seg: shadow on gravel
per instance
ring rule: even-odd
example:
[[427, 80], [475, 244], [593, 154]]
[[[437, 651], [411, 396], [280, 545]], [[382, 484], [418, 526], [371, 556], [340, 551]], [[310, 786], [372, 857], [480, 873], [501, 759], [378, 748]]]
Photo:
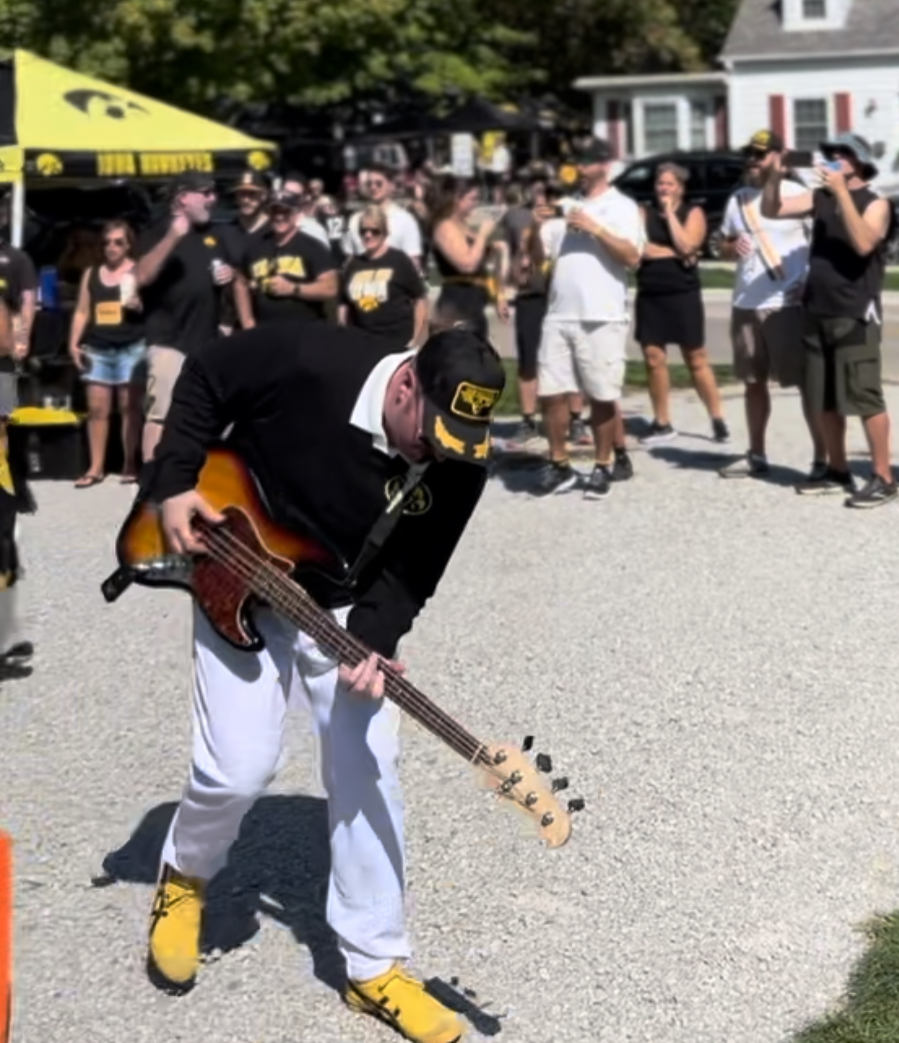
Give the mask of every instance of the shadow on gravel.
[[836, 1010], [818, 1021], [804, 1027], [792, 1037], [792, 1043], [897, 1043], [899, 1035], [899, 911], [873, 919], [862, 927], [870, 946], [852, 971], [846, 993]]
[[[317, 978], [337, 991], [345, 982], [344, 962], [324, 916], [330, 863], [327, 804], [323, 799], [306, 796], [263, 795], [246, 817], [239, 836], [230, 853], [226, 867], [210, 882], [202, 946], [204, 953], [233, 951], [252, 939], [259, 930], [258, 913], [263, 913], [292, 931], [298, 943], [309, 948]], [[106, 855], [101, 866], [105, 875], [94, 880], [95, 887], [119, 881], [155, 885], [163, 844], [178, 804], [171, 802], [152, 808], [123, 847]]]
[[[326, 800], [302, 795], [267, 795], [260, 798], [244, 820], [240, 834], [229, 855], [227, 866], [210, 882], [202, 945], [203, 953], [230, 952], [249, 942], [259, 930], [258, 914], [263, 913], [291, 931], [298, 943], [309, 948], [316, 977], [336, 991], [342, 991], [346, 979], [344, 961], [325, 916], [330, 863], [328, 813]], [[94, 887], [105, 887], [117, 882], [156, 885], [163, 844], [178, 803], [169, 801], [150, 810], [123, 846], [105, 856], [102, 863], [103, 876], [93, 878]], [[427, 990], [447, 1006], [466, 1017], [482, 1036], [495, 1036], [502, 1030], [501, 1021], [474, 1003], [476, 994], [453, 978], [450, 985], [436, 977], [425, 982]]]

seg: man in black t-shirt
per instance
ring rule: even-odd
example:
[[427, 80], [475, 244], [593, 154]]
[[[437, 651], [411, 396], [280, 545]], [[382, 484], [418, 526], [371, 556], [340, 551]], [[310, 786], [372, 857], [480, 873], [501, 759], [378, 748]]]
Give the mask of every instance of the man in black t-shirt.
[[[254, 171], [245, 171], [230, 191], [238, 211], [237, 216], [222, 226], [219, 231], [226, 245], [226, 260], [236, 268], [240, 265], [250, 238], [264, 228], [268, 220], [266, 207], [269, 191], [269, 187], [262, 175]], [[239, 322], [233, 293], [235, 284], [230, 287], [224, 292], [220, 317], [222, 332], [230, 333]]]
[[295, 229], [302, 201], [294, 194], [281, 190], [273, 193], [270, 201], [268, 226], [248, 239], [235, 288], [235, 299], [241, 324], [246, 329], [259, 325], [295, 319], [325, 319], [325, 302], [336, 298], [338, 290], [337, 270], [329, 249], [310, 236]]
[[10, 354], [0, 355], [0, 416], [8, 416], [17, 405], [17, 388], [16, 363], [27, 356], [30, 346], [36, 308], [38, 279], [33, 261], [27, 253], [8, 242], [10, 205], [9, 194], [0, 201], [0, 298], [9, 310], [13, 325], [13, 341]]
[[143, 460], [150, 460], [154, 455], [171, 400], [172, 390], [186, 355], [192, 353], [217, 334], [223, 287], [233, 282], [234, 270], [225, 260], [227, 249], [220, 232], [211, 225], [211, 213], [215, 200], [215, 184], [211, 177], [194, 171], [187, 171], [172, 182], [170, 212], [167, 217], [146, 229], [139, 241], [136, 278], [144, 308], [148, 349], [147, 405], [143, 441]]

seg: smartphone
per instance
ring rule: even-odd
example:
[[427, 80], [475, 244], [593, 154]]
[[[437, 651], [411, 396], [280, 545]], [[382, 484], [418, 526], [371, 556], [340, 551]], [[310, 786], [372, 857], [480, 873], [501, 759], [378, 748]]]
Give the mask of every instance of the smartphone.
[[795, 168], [801, 168], [805, 167], [809, 168], [814, 166], [814, 157], [812, 151], [797, 151], [791, 150], [784, 153], [782, 157], [782, 162], [784, 166]]

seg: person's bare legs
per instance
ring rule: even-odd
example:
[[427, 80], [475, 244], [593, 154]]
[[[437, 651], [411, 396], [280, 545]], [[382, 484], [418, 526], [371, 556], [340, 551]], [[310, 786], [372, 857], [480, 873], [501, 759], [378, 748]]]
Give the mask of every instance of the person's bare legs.
[[829, 465], [835, 472], [844, 473], [849, 471], [846, 447], [846, 418], [834, 411], [827, 411], [818, 414], [818, 425], [824, 444]]
[[868, 443], [872, 461], [872, 471], [886, 482], [891, 484], [893, 479], [890, 461], [890, 420], [888, 412], [885, 411], [870, 417], [862, 418], [862, 422]]
[[611, 465], [613, 459], [616, 434], [619, 427], [620, 417], [620, 410], [615, 402], [601, 402], [591, 399], [590, 425], [593, 433], [595, 448], [595, 458], [597, 463], [607, 467]]
[[518, 388], [519, 390], [519, 401], [522, 414], [526, 417], [533, 417], [537, 411], [537, 378], [527, 379], [519, 378]]
[[87, 394], [88, 418], [87, 423], [90, 463], [86, 477], [103, 478], [105, 471], [105, 461], [108, 442], [109, 420], [113, 397], [113, 388], [105, 384], [89, 383], [86, 390]]
[[827, 449], [820, 425], [820, 415], [813, 408], [805, 388], [803, 386], [801, 393], [802, 410], [813, 445], [813, 459], [814, 463], [828, 462], [828, 456]]
[[647, 377], [649, 394], [651, 400], [654, 417], [658, 425], [664, 427], [670, 424], [670, 381], [667, 362], [667, 356], [664, 347], [649, 345], [641, 345]]
[[749, 451], [751, 455], [761, 457], [766, 455], [766, 431], [771, 412], [771, 401], [769, 389], [767, 382], [759, 380], [745, 385], [745, 408], [749, 440]]
[[142, 385], [134, 383], [118, 386], [117, 393], [121, 424], [121, 435], [123, 450], [123, 459], [122, 478], [135, 477], [137, 472], [137, 455], [142, 417]]
[[687, 349], [682, 347], [681, 350], [684, 361], [690, 371], [691, 381], [712, 420], [723, 419], [722, 415], [720, 395], [713, 370], [710, 365], [706, 349], [702, 347], [691, 348]]
[[549, 445], [549, 457], [551, 461], [561, 463], [568, 459], [566, 446], [569, 423], [569, 415], [568, 396], [563, 394], [546, 397], [541, 400], [542, 413], [545, 432]]
[[145, 421], [142, 436], [142, 453], [144, 461], [148, 462], [153, 459], [157, 445], [161, 439], [162, 433], [162, 423], [148, 419]]

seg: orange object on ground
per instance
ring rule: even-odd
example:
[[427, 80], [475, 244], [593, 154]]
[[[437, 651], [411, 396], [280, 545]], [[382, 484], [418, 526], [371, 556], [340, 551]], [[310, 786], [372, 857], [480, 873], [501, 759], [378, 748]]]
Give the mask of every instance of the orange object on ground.
[[11, 1031], [12, 1001], [12, 839], [6, 834], [0, 831], [0, 1043], [8, 1043]]

